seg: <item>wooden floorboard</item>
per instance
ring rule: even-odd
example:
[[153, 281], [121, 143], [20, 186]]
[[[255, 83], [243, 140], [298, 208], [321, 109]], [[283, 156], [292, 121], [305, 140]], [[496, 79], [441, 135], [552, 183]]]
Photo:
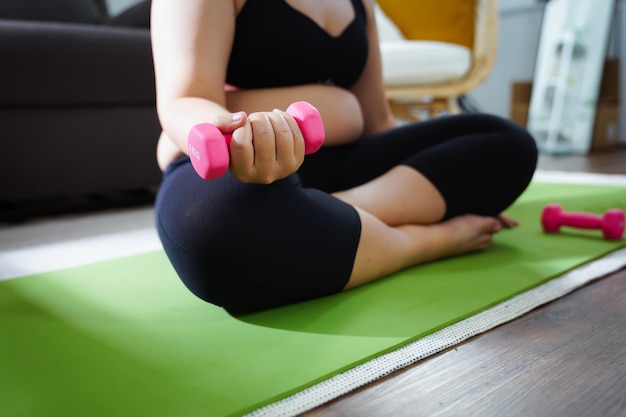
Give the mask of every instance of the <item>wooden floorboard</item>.
[[[305, 417], [346, 417], [491, 416], [626, 417], [626, 269], [612, 274], [506, 324], [467, 341], [447, 351], [417, 363], [383, 379], [307, 413]], [[584, 156], [540, 156], [538, 169], [549, 170], [626, 174], [626, 148], [608, 151], [596, 151]]]
[[626, 174], [626, 147], [619, 147], [593, 151], [589, 154], [585, 155], [575, 155], [555, 156], [547, 154], [540, 154], [538, 164], [539, 169], [547, 170], [566, 171], [585, 172], [615, 174]]

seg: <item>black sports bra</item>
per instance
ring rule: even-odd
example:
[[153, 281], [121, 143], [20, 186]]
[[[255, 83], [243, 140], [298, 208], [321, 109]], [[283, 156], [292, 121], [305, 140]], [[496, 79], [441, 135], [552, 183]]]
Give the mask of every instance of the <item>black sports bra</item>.
[[236, 20], [235, 36], [227, 71], [227, 83], [240, 88], [253, 88], [274, 87], [321, 83], [330, 84], [348, 88], [354, 84], [362, 73], [367, 58], [368, 46], [366, 31], [366, 13], [361, 0], [351, 0], [355, 13], [355, 18], [337, 38], [329, 34], [315, 22], [282, 0], [247, 0]]

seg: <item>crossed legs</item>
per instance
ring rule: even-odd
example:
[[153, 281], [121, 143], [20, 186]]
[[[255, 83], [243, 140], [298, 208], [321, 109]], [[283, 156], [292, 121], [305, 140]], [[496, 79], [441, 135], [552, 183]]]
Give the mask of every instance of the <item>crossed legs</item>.
[[445, 200], [434, 185], [424, 176], [412, 168], [400, 165], [380, 177], [361, 186], [333, 194], [338, 198], [354, 206], [359, 214], [361, 221], [361, 235], [351, 275], [345, 289], [349, 289], [383, 277], [391, 273], [414, 265], [468, 252], [483, 250], [490, 246], [493, 235], [500, 230], [500, 222], [492, 217], [469, 214], [458, 216], [443, 222], [439, 222], [444, 216], [446, 209]]
[[353, 153], [354, 164], [361, 164], [353, 171], [365, 171], [373, 155], [389, 164], [388, 171], [370, 172], [370, 178], [360, 178], [361, 183], [344, 185], [344, 189], [333, 192], [334, 196], [356, 208], [361, 220], [361, 235], [351, 276], [345, 288], [352, 288], [410, 266], [464, 253], [483, 250], [490, 246], [494, 234], [502, 229], [498, 216], [520, 196], [530, 182], [536, 165], [537, 151], [533, 140], [526, 130], [508, 121], [493, 116], [474, 114], [441, 119], [411, 125], [382, 134], [363, 145]]

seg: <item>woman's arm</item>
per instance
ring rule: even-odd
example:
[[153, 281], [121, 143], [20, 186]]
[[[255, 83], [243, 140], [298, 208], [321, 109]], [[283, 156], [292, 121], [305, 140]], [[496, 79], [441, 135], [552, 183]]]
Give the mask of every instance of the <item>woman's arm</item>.
[[226, 112], [224, 87], [225, 73], [233, 37], [236, 11], [232, 0], [187, 0], [180, 2], [165, 0], [153, 0], [151, 14], [151, 31], [157, 94], [157, 108], [161, 124], [167, 137], [184, 153], [187, 148], [187, 134], [193, 125], [213, 120]]
[[[195, 124], [220, 120], [222, 132], [235, 132], [231, 144], [231, 171], [242, 181], [265, 183], [285, 176], [295, 171], [301, 162], [300, 147], [298, 143], [287, 146], [289, 141], [297, 142], [302, 139], [298, 128], [286, 113], [276, 115], [271, 109], [284, 109], [294, 101], [307, 100], [319, 109], [324, 121], [328, 145], [344, 143], [358, 139], [362, 132], [363, 121], [358, 102], [352, 93], [335, 87], [316, 85], [283, 88], [224, 92], [226, 71], [234, 34], [237, 11], [243, 4], [237, 0], [187, 0], [180, 2], [165, 0], [154, 0], [152, 4], [151, 27], [157, 91], [157, 108], [163, 131], [157, 150], [158, 165], [163, 169], [176, 157], [187, 152], [187, 133]], [[229, 122], [232, 113], [242, 110], [251, 115], [234, 122]], [[266, 150], [274, 148], [279, 153], [296, 152], [296, 155], [270, 155]], [[295, 126], [291, 132], [286, 131], [286, 126]], [[288, 161], [285, 166], [279, 166], [281, 161]]]
[[360, 104], [364, 122], [364, 134], [369, 135], [394, 127], [396, 123], [385, 96], [382, 72], [382, 67], [378, 33], [375, 18], [373, 0], [362, 0], [367, 13], [367, 33], [369, 45], [368, 58], [363, 72], [356, 84], [352, 87], [352, 91], [358, 100]]
[[226, 97], [224, 89], [227, 67], [233, 40], [237, 9], [234, 0], [186, 0], [182, 2], [167, 0], [155, 0], [152, 4], [152, 33], [157, 93], [157, 109], [164, 132], [161, 136], [157, 150], [157, 157], [162, 168], [178, 155], [187, 152], [188, 133], [194, 125], [212, 121], [222, 132], [233, 134], [229, 147], [231, 173], [242, 182], [267, 184], [292, 174], [302, 164], [304, 157], [304, 141], [295, 119], [284, 112], [268, 110], [247, 115], [243, 113], [231, 114], [226, 107]]

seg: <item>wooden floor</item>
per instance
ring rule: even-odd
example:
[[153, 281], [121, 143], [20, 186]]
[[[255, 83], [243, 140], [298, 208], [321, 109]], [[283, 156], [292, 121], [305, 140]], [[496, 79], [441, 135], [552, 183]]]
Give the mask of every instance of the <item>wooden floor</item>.
[[[626, 416], [626, 269], [593, 283], [522, 317], [394, 374], [377, 382], [305, 414], [306, 417], [396, 417], [445, 416], [602, 417]], [[626, 174], [626, 148], [612, 151], [595, 151], [587, 156], [556, 157], [541, 155], [538, 167], [543, 170], [551, 170]]]

